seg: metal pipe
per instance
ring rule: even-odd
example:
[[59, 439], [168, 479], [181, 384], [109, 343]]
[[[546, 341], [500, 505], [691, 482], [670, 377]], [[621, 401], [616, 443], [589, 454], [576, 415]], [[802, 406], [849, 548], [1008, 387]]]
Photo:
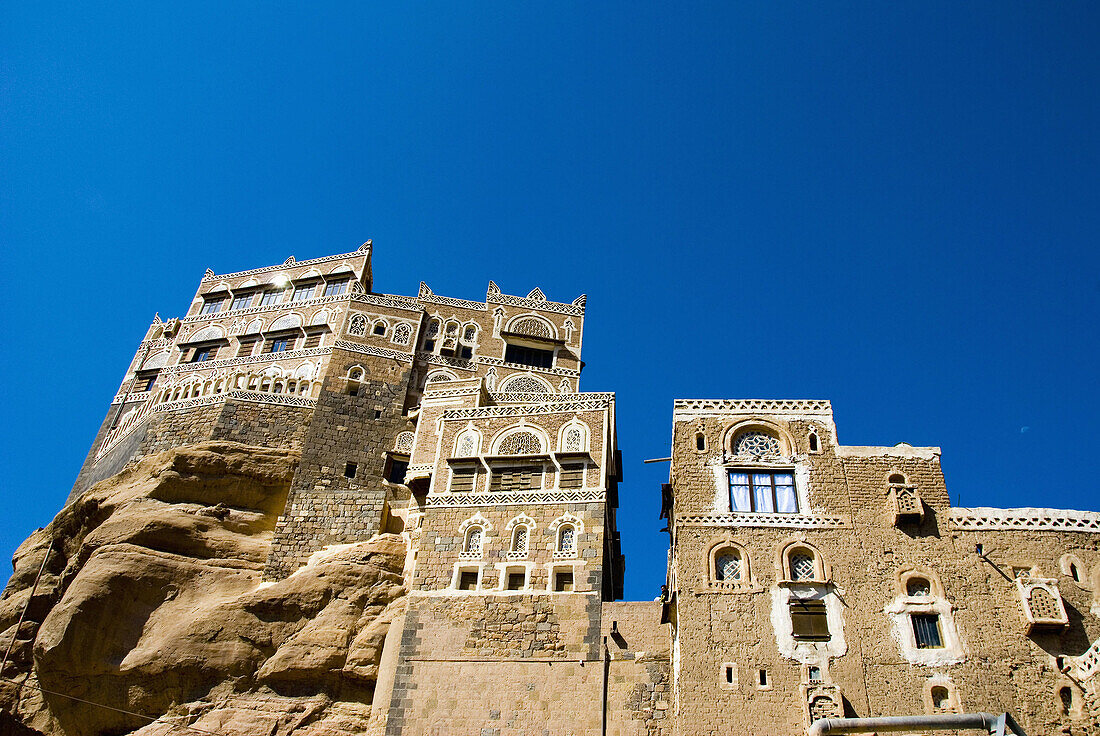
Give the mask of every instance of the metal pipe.
[[610, 661], [610, 653], [607, 644], [607, 638], [605, 635], [602, 639], [602, 676], [601, 699], [601, 736], [606, 736], [607, 732], [608, 712], [608, 692]]
[[961, 714], [946, 714], [860, 718], [817, 719], [808, 730], [808, 736], [822, 736], [832, 734], [948, 730], [963, 729], [981, 729], [993, 734], [1000, 724], [1008, 725], [1017, 736], [1027, 736], [1024, 732], [1008, 714], [997, 715], [990, 713], [965, 713]]

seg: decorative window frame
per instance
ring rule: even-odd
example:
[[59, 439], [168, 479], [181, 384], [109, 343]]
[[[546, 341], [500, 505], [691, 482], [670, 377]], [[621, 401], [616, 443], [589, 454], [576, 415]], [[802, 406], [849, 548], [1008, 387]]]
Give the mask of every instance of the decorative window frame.
[[425, 376], [425, 388], [429, 387], [432, 383], [441, 383], [459, 380], [458, 376], [453, 372], [447, 369], [440, 368], [429, 371]]
[[[1036, 631], [1065, 629], [1069, 623], [1068, 616], [1064, 601], [1057, 586], [1057, 580], [1052, 578], [1024, 577], [1015, 578], [1015, 584], [1026, 626], [1026, 630], [1029, 635]], [[1035, 590], [1042, 590], [1052, 596], [1057, 606], [1056, 616], [1038, 616], [1032, 609], [1030, 601], [1032, 595]]]
[[[915, 484], [910, 483], [906, 474], [899, 470], [893, 469], [887, 474], [886, 487], [886, 495], [888, 499], [889, 510], [895, 526], [906, 523], [922, 523], [925, 515], [925, 505]], [[905, 498], [911, 495], [911, 499]]]
[[500, 430], [491, 441], [492, 455], [500, 455], [500, 448], [504, 441], [513, 435], [523, 432], [531, 433], [539, 440], [540, 446], [537, 452], [526, 455], [518, 455], [514, 457], [526, 457], [530, 455], [539, 455], [545, 453], [550, 445], [547, 433], [540, 427], [523, 423]]
[[[707, 553], [707, 577], [706, 582], [708, 589], [714, 592], [747, 592], [757, 588], [752, 577], [751, 562], [745, 546], [726, 535], [713, 540]], [[739, 578], [735, 580], [719, 580], [717, 574], [717, 561], [720, 554], [727, 550], [736, 551], [740, 557], [741, 563], [741, 569]]]
[[[1081, 720], [1088, 716], [1086, 705], [1087, 695], [1081, 685], [1077, 682], [1063, 674], [1059, 676], [1054, 685], [1053, 694], [1057, 710], [1059, 714], [1072, 720]], [[1071, 695], [1071, 704], [1068, 711], [1061, 700], [1061, 692], [1063, 688], [1069, 688]]]
[[363, 381], [368, 374], [367, 370], [361, 364], [355, 364], [357, 365], [350, 366], [346, 372], [346, 380], [351, 381]]
[[[462, 491], [453, 491], [453, 485], [454, 479], [457, 470], [473, 470], [473, 483], [470, 493], [477, 493], [480, 478], [485, 475], [476, 464], [474, 465], [464, 464], [460, 467], [450, 467], [448, 470], [446, 492], [450, 494], [455, 494], [464, 495], [468, 492]], [[406, 479], [410, 477], [407, 472]]]
[[[469, 594], [475, 592], [481, 592], [483, 589], [482, 585], [484, 576], [484, 566], [481, 564], [473, 564], [461, 561], [454, 564], [451, 583], [449, 588], [452, 592], [460, 594]], [[477, 581], [473, 590], [460, 590], [459, 587], [462, 572], [477, 572]]]
[[[800, 690], [802, 698], [804, 722], [807, 728], [812, 725], [813, 721], [822, 718], [844, 718], [843, 695], [840, 686], [830, 682], [802, 683]], [[814, 702], [818, 702], [822, 705], [815, 708]]]
[[[806, 435], [807, 439], [807, 452], [810, 454], [821, 454], [823, 445], [822, 438], [823, 434], [816, 425], [812, 424], [808, 427]], [[816, 440], [816, 449], [814, 446]]]
[[[587, 593], [592, 591], [586, 586], [582, 586], [582, 582], [586, 582], [584, 575], [586, 565], [584, 561], [578, 560], [556, 560], [545, 565], [547, 572], [547, 579], [546, 592], [554, 594]], [[573, 591], [554, 591], [555, 576], [557, 572], [571, 572], [573, 576]]]
[[[456, 435], [452, 449], [452, 457], [475, 457], [479, 455], [481, 447], [482, 436], [480, 431], [471, 422]], [[474, 440], [472, 453], [463, 455], [459, 454], [459, 450], [464, 440], [469, 437], [473, 437]]]
[[[797, 583], [775, 586], [771, 591], [772, 596], [770, 618], [776, 639], [776, 646], [782, 656], [802, 663], [822, 666], [832, 658], [843, 657], [847, 652], [847, 644], [844, 629], [844, 603], [828, 584], [818, 583]], [[791, 617], [791, 602], [796, 599], [822, 601], [825, 605], [827, 621], [830, 636], [828, 640], [795, 639]]]
[[[589, 451], [590, 443], [590, 430], [587, 424], [576, 417], [575, 417], [559, 428], [557, 448], [559, 452], [585, 452]], [[581, 432], [581, 446], [577, 449], [568, 449], [566, 446], [566, 436], [571, 428], [578, 428]]]
[[555, 324], [545, 317], [535, 312], [524, 312], [526, 313], [517, 314], [508, 319], [502, 331], [522, 335], [527, 333], [516, 332], [512, 329], [515, 324], [526, 319], [533, 318], [547, 327], [551, 340], [558, 340], [558, 330]]
[[[567, 512], [554, 520], [548, 527], [552, 542], [550, 548], [554, 558], [559, 560], [580, 558], [580, 537], [584, 532], [584, 523], [580, 517]], [[574, 542], [571, 550], [560, 550], [560, 536], [563, 529], [566, 525], [572, 526], [574, 533]]]
[[[490, 521], [479, 511], [471, 517], [463, 521], [458, 528], [459, 535], [462, 540], [462, 548], [459, 554], [461, 560], [484, 560], [485, 547], [489, 534], [493, 527]], [[480, 527], [482, 536], [478, 550], [467, 551], [469, 533], [474, 526]]]
[[[391, 343], [404, 346], [409, 346], [412, 342], [414, 331], [413, 326], [406, 322], [398, 322], [393, 325], [393, 328], [390, 332], [390, 339]], [[398, 330], [403, 327], [406, 332], [406, 336], [404, 340], [398, 340]]]
[[[531, 372], [521, 372], [510, 374], [501, 380], [498, 393], [517, 392], [509, 386], [521, 380], [528, 379], [532, 380], [541, 385], [545, 388], [545, 393], [554, 395], [555, 391], [551, 384], [540, 376], [538, 376]], [[528, 391], [518, 393], [538, 393]]]
[[[803, 538], [796, 538], [785, 543], [780, 549], [775, 561], [778, 572], [778, 580], [780, 585], [823, 585], [831, 582], [831, 567], [825, 560], [820, 550]], [[790, 558], [797, 551], [803, 551], [811, 553], [814, 560], [814, 578], [806, 580], [795, 580], [790, 567]]]
[[[364, 313], [354, 312], [350, 314], [345, 327], [345, 334], [352, 337], [364, 337], [368, 335], [372, 326], [371, 321]], [[356, 324], [362, 324], [362, 331], [356, 331]]]
[[[535, 564], [531, 562], [523, 562], [507, 561], [494, 564], [498, 572], [498, 584], [496, 590], [503, 593], [516, 595], [521, 594], [529, 594], [532, 590], [531, 586], [533, 574], [532, 574]], [[507, 589], [507, 579], [509, 574], [520, 571], [523, 571], [525, 578], [523, 587], [517, 590], [511, 590]]]
[[[1092, 586], [1088, 571], [1080, 558], [1076, 555], [1072, 553], [1066, 553], [1059, 559], [1059, 567], [1062, 573], [1075, 585], [1086, 590], [1090, 590]], [[1071, 566], [1075, 567], [1078, 573], [1078, 579], [1075, 580], [1073, 576]]]
[[[534, 533], [537, 527], [535, 521], [530, 517], [525, 514], [520, 514], [509, 521], [505, 528], [505, 535], [508, 541], [509, 548], [505, 555], [510, 560], [523, 560], [529, 558], [534, 542]], [[525, 550], [516, 550], [514, 547], [514, 536], [517, 528], [522, 526], [526, 528], [528, 536], [527, 539], [527, 545]]]
[[[722, 446], [726, 461], [735, 461], [749, 463], [771, 463], [775, 462], [786, 463], [793, 462], [795, 453], [794, 449], [795, 445], [789, 432], [777, 424], [757, 418], [753, 418], [737, 422], [729, 426], [724, 430], [722, 438]], [[734, 450], [736, 441], [741, 435], [751, 431], [758, 431], [776, 437], [779, 443], [779, 456], [765, 456], [737, 455]]]
[[415, 440], [415, 433], [406, 429], [396, 435], [394, 443], [394, 452], [405, 454], [411, 454]]
[[[913, 566], [899, 570], [895, 577], [897, 596], [883, 610], [891, 620], [893, 637], [898, 644], [901, 655], [910, 664], [929, 666], [941, 666], [960, 663], [966, 659], [966, 652], [953, 617], [954, 606], [946, 597], [942, 583], [937, 573], [929, 568]], [[915, 614], [934, 614], [939, 616], [939, 628], [942, 646], [938, 648], [918, 648], [912, 618]], [[925, 578], [929, 583], [929, 596], [908, 596], [906, 588], [909, 580], [915, 577]], [[929, 693], [929, 708], [931, 702]]]
[[[388, 320], [384, 319], [378, 319], [373, 321], [370, 327], [370, 335], [373, 337], [377, 337], [386, 338], [390, 336], [391, 332], [391, 327]], [[384, 331], [382, 334], [378, 334], [375, 330], [379, 324], [383, 324]]]

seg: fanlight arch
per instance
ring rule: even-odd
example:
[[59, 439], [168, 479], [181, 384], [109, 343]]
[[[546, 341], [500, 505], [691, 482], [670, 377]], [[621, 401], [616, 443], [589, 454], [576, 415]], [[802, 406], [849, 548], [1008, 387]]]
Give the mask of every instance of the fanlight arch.
[[557, 329], [551, 322], [540, 316], [534, 314], [518, 315], [508, 321], [504, 331], [517, 334], [550, 339], [557, 339]]
[[297, 328], [302, 326], [302, 319], [300, 315], [293, 313], [278, 317], [269, 327], [267, 331], [274, 331]]
[[546, 393], [554, 393], [552, 386], [547, 382], [531, 374], [527, 373], [525, 374], [517, 374], [509, 377], [502, 381], [499, 392]]
[[223, 329], [220, 326], [212, 325], [195, 332], [188, 340], [188, 342], [197, 342], [220, 339], [224, 338], [225, 334]]
[[502, 431], [494, 442], [493, 455], [520, 455], [539, 454], [543, 452], [547, 443], [532, 427], [520, 427]]

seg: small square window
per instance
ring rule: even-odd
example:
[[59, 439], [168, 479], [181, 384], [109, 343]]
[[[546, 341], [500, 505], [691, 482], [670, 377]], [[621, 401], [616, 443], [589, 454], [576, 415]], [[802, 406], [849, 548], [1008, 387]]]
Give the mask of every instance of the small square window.
[[574, 590], [574, 576], [572, 571], [556, 571], [554, 575], [554, 592], [570, 592]]
[[472, 348], [464, 346], [460, 351], [460, 357], [467, 360], [472, 358], [473, 352]]
[[526, 574], [522, 570], [517, 572], [509, 572], [507, 576], [506, 585], [506, 589], [512, 591], [522, 590], [525, 586], [526, 578]]
[[388, 482], [398, 484], [404, 483], [404, 479], [408, 466], [408, 460], [403, 460], [391, 457], [386, 478]]
[[938, 614], [912, 614], [911, 617], [916, 645], [918, 649], [926, 649], [943, 648], [942, 638]]
[[215, 359], [218, 351], [217, 346], [201, 346], [196, 348], [190, 362], [196, 363], [210, 361]]
[[380, 322], [375, 324], [373, 330], [373, 334], [379, 336], [384, 336], [387, 332], [385, 323]]
[[344, 474], [345, 478], [355, 478], [357, 469], [357, 463], [353, 462], [347, 462], [345, 467]]
[[269, 349], [267, 352], [272, 353], [291, 351], [295, 342], [295, 338], [289, 337], [281, 337], [272, 339]]
[[817, 641], [828, 641], [831, 637], [828, 626], [826, 606], [823, 600], [811, 600], [791, 599], [790, 604], [790, 611], [792, 626], [792, 632], [795, 639]]
[[477, 590], [478, 574], [476, 570], [465, 570], [460, 572], [458, 584], [458, 589], [466, 591]]

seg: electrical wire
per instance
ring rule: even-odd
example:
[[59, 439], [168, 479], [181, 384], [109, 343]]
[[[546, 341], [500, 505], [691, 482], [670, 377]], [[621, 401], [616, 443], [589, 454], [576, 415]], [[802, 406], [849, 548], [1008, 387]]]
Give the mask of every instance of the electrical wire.
[[[180, 724], [176, 724], [163, 720], [166, 716], [154, 718], [146, 715], [123, 709], [94, 702], [64, 693], [49, 690], [26, 682], [20, 683], [13, 679], [5, 677], [0, 677], [0, 681], [7, 682], [21, 688], [26, 687], [47, 694], [65, 698], [85, 704], [121, 713], [143, 719], [153, 723], [160, 723], [174, 729], [183, 729], [213, 736], [225, 736], [225, 734]], [[169, 716], [173, 718], [179, 718], [187, 716]]]

